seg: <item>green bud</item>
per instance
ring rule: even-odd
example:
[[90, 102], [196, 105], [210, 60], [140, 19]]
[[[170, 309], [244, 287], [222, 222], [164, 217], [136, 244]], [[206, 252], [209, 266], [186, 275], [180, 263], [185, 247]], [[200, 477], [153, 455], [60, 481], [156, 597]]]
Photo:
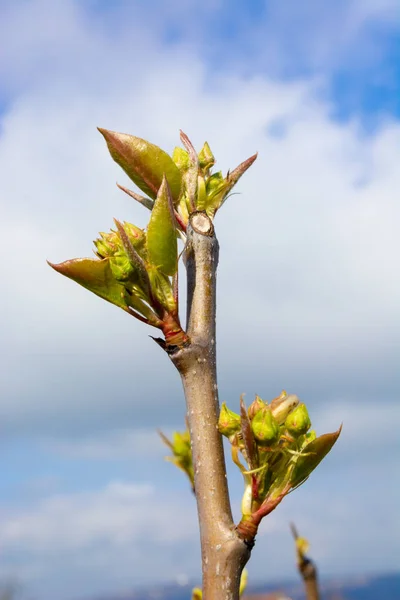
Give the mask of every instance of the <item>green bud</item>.
[[182, 432], [184, 433], [176, 432], [173, 433], [173, 452], [175, 456], [186, 457], [191, 455], [191, 450], [190, 435], [188, 431]]
[[292, 394], [288, 395], [284, 390], [280, 396], [271, 401], [270, 408], [273, 415], [276, 420], [280, 425], [284, 423], [287, 417], [294, 408], [298, 405], [299, 401], [298, 397]]
[[187, 151], [180, 147], [175, 147], [175, 148], [172, 155], [172, 159], [175, 164], [180, 170], [181, 171], [186, 171], [189, 167], [189, 155]]
[[288, 415], [285, 421], [285, 426], [289, 433], [296, 437], [305, 434], [311, 426], [311, 422], [308, 413], [307, 409], [304, 403], [301, 403]]
[[276, 442], [280, 434], [280, 428], [269, 407], [265, 407], [256, 413], [251, 423], [253, 434], [258, 443], [262, 446], [271, 446]]
[[123, 249], [116, 252], [110, 259], [110, 267], [113, 275], [117, 281], [124, 282], [128, 282], [137, 283], [138, 280], [137, 273]]
[[229, 437], [236, 433], [240, 430], [241, 424], [240, 416], [232, 411], [228, 408], [225, 402], [223, 402], [221, 407], [218, 424], [218, 428], [221, 434], [227, 437]]
[[97, 255], [101, 258], [105, 258], [114, 255], [120, 247], [121, 243], [117, 233], [113, 231], [109, 232], [111, 233], [100, 232], [101, 237], [95, 240], [94, 244], [96, 247], [96, 251]]
[[215, 163], [215, 158], [207, 142], [205, 142], [198, 156], [200, 168], [207, 172]]
[[248, 415], [250, 420], [252, 420], [257, 412], [258, 412], [262, 409], [267, 406], [265, 402], [257, 395], [256, 395], [255, 399], [252, 403], [248, 408]]
[[145, 250], [146, 236], [145, 231], [134, 225], [128, 222], [124, 222], [123, 225], [125, 231], [131, 243], [139, 254], [142, 256]]

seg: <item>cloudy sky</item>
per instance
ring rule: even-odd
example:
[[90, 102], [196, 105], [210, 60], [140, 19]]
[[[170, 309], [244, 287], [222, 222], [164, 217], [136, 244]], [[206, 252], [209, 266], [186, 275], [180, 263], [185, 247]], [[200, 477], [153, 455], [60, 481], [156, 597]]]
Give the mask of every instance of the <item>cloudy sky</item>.
[[[0, 374], [0, 581], [18, 580], [26, 600], [72, 600], [111, 590], [121, 591], [156, 581], [172, 581], [187, 576], [198, 580], [200, 571], [195, 506], [183, 476], [163, 459], [165, 451], [154, 430], [182, 428], [185, 409], [179, 378], [167, 358], [149, 338], [150, 329], [51, 270], [44, 262], [91, 255], [93, 238], [111, 226], [113, 216], [145, 227], [147, 213], [114, 186], [129, 181], [109, 156], [96, 126], [139, 135], [172, 152], [181, 127], [199, 148], [207, 138], [224, 172], [258, 150], [258, 159], [215, 220], [221, 247], [218, 286], [219, 396], [235, 409], [241, 392], [270, 399], [285, 388], [307, 402], [317, 432], [334, 431], [343, 420], [343, 435], [326, 463], [262, 525], [249, 569], [252, 582], [296, 576], [288, 522], [294, 519], [301, 533], [309, 538], [322, 576], [387, 572], [398, 567], [400, 525], [398, 516], [399, 486], [395, 476], [399, 452], [400, 283], [398, 273], [400, 204], [398, 200], [400, 123], [398, 0], [340, 0], [333, 2], [283, 0], [146, 0], [0, 0], [0, 193], [3, 248], [0, 305], [2, 359]], [[237, 517], [242, 485], [239, 472], [230, 468], [231, 495]]]

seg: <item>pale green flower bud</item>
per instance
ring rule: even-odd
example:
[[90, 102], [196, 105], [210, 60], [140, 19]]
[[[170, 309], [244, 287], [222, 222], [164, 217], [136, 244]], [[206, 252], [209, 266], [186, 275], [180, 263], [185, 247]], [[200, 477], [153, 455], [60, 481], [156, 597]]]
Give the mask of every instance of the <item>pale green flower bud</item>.
[[278, 440], [280, 433], [280, 428], [269, 407], [265, 407], [256, 413], [251, 423], [252, 432], [258, 444], [262, 446], [271, 446]]
[[191, 457], [191, 449], [190, 434], [188, 431], [182, 432], [184, 433], [176, 432], [173, 433], [173, 443], [172, 441], [173, 451], [174, 455], [182, 457]]
[[232, 411], [228, 408], [225, 402], [221, 406], [218, 424], [218, 428], [221, 434], [227, 437], [231, 436], [240, 430], [241, 424], [240, 416]]
[[186, 171], [189, 167], [189, 156], [188, 152], [184, 149], [180, 147], [175, 147], [175, 148], [172, 155], [172, 159], [176, 166], [182, 171]]
[[210, 148], [209, 143], [205, 142], [198, 156], [199, 162], [200, 167], [205, 171], [206, 171], [212, 167], [215, 163], [215, 158]]
[[307, 409], [304, 403], [301, 403], [288, 415], [285, 421], [285, 426], [289, 433], [296, 437], [305, 434], [311, 426], [311, 422], [308, 413]]
[[101, 237], [95, 240], [94, 243], [96, 250], [97, 255], [101, 258], [105, 258], [114, 255], [118, 250], [121, 246], [121, 243], [117, 233], [113, 231], [109, 233], [101, 232], [100, 235]]

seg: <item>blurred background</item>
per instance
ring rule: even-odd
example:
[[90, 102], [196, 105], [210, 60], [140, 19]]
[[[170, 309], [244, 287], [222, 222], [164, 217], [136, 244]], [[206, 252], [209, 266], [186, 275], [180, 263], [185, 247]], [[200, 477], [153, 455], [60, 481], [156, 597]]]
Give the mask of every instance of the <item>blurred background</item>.
[[[115, 181], [130, 186], [127, 178], [109, 156], [97, 126], [141, 136], [171, 152], [178, 143], [180, 127], [199, 149], [207, 139], [224, 173], [258, 150], [258, 159], [217, 216], [215, 224], [221, 247], [218, 280], [218, 355], [220, 399], [236, 410], [242, 391], [250, 404], [256, 392], [267, 401], [285, 389], [306, 401], [317, 434], [334, 430], [343, 422], [343, 434], [323, 465], [262, 524], [249, 568], [250, 583], [298, 580], [289, 520], [308, 538], [323, 581], [362, 580], [398, 571], [400, 554], [399, 481], [400, 294], [399, 259], [400, 24], [397, 0], [340, 0], [333, 2], [283, 0], [146, 0], [0, 0], [0, 190], [2, 243], [0, 313], [0, 584], [17, 587], [18, 597], [31, 600], [116, 598], [137, 588], [200, 583], [200, 558], [195, 504], [183, 475], [162, 459], [166, 451], [155, 431], [158, 427], [168, 434], [184, 427], [185, 405], [178, 374], [149, 336], [153, 331], [50, 269], [45, 262], [92, 255], [92, 239], [113, 225], [113, 216], [145, 227], [149, 213], [116, 188]], [[238, 518], [242, 485], [239, 470], [229, 467], [230, 494]]]

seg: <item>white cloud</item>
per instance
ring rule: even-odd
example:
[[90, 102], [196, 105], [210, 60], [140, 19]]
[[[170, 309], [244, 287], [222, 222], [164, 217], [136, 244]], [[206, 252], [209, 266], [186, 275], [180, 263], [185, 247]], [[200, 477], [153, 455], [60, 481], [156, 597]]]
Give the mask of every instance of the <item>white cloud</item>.
[[[114, 216], [145, 224], [147, 214], [115, 188], [114, 181], [128, 182], [109, 156], [95, 126], [135, 133], [172, 151], [182, 127], [199, 147], [206, 137], [225, 171], [258, 150], [259, 159], [237, 187], [242, 194], [231, 198], [215, 220], [221, 246], [218, 317], [220, 389], [232, 408], [242, 390], [271, 397], [285, 387], [322, 406], [313, 419], [319, 432], [331, 430], [344, 420], [343, 437], [327, 461], [346, 489], [335, 505], [338, 489], [320, 471], [285, 503], [269, 526], [271, 534], [286, 531], [288, 519], [313, 514], [300, 524], [326, 568], [357, 553], [360, 568], [369, 561], [367, 532], [356, 533], [372, 512], [364, 499], [370, 490], [369, 466], [383, 460], [386, 440], [395, 438], [398, 348], [400, 288], [398, 270], [399, 174], [397, 156], [400, 127], [396, 119], [383, 119], [374, 135], [364, 136], [357, 121], [340, 125], [332, 119], [332, 104], [323, 99], [325, 80], [279, 81], [261, 73], [251, 77], [208, 70], [194, 39], [168, 47], [139, 19], [112, 22], [116, 29], [111, 33], [100, 19], [89, 20], [78, 3], [37, 0], [24, 3], [24, 12], [10, 2], [0, 28], [6, 52], [0, 59], [0, 74], [9, 89], [7, 112], [1, 115], [0, 145], [2, 224], [2, 244], [6, 250], [0, 272], [6, 291], [0, 297], [3, 356], [0, 416], [4, 438], [20, 431], [45, 439], [48, 456], [103, 461], [136, 456], [149, 443], [149, 428], [183, 421], [184, 405], [178, 375], [146, 335], [153, 332], [51, 271], [44, 261], [91, 255], [91, 239], [111, 225]], [[75, 580], [76, 590], [132, 583], [132, 563], [137, 581], [146, 578], [147, 541], [160, 578], [179, 572], [197, 572], [195, 506], [155, 488], [119, 482], [94, 491], [52, 495], [25, 509], [2, 509], [0, 533], [7, 563], [53, 598], [72, 592], [67, 580]], [[259, 32], [266, 46], [260, 59], [275, 55], [280, 68], [298, 46], [301, 59], [324, 72], [358, 46], [364, 51], [371, 44], [370, 29], [375, 24], [388, 26], [393, 4], [389, 3], [340, 3], [336, 12], [316, 13], [311, 24], [314, 2], [304, 3], [299, 10], [308, 27], [298, 27], [287, 56], [279, 38]], [[264, 574], [266, 557], [272, 574], [287, 573], [281, 557], [293, 549], [285, 546], [271, 556], [268, 536], [256, 546], [254, 568]], [[370, 530], [382, 549], [396, 511], [393, 506], [382, 516], [382, 498], [374, 498], [374, 514], [381, 514]], [[377, 443], [367, 457], [359, 450], [371, 428]], [[283, 17], [277, 3], [270, 3], [275, 15], [268, 26], [278, 30]], [[344, 466], [344, 448], [368, 467]], [[330, 544], [324, 556], [324, 531], [329, 531]], [[154, 459], [165, 450], [158, 441]], [[334, 514], [327, 524], [327, 506]], [[365, 59], [360, 50], [353, 61]], [[219, 9], [211, 0], [206, 9]]]
[[[157, 44], [135, 70], [135, 77], [126, 77], [130, 45], [123, 36], [115, 49], [110, 40], [91, 29], [77, 10], [64, 8], [57, 18], [66, 19], [70, 33], [57, 42], [66, 62], [60, 62], [60, 73], [24, 92], [3, 117], [3, 131], [0, 141], [0, 160], [7, 177], [0, 182], [3, 211], [3, 244], [13, 248], [12, 259], [1, 264], [2, 277], [11, 292], [1, 298], [8, 367], [3, 374], [5, 391], [1, 417], [13, 427], [27, 423], [46, 428], [46, 422], [75, 423], [71, 416], [79, 413], [81, 423], [111, 416], [112, 426], [124, 425], [128, 404], [133, 407], [148, 393], [150, 406], [165, 405], [166, 393], [181, 400], [177, 378], [167, 361], [147, 339], [145, 327], [51, 271], [44, 261], [91, 254], [91, 241], [98, 231], [110, 227], [113, 215], [145, 224], [147, 215], [114, 187], [114, 180], [127, 180], [110, 158], [95, 128], [97, 124], [142, 135], [171, 150], [181, 126], [199, 146], [206, 136], [225, 171], [258, 149], [259, 159], [237, 188], [243, 195], [232, 197], [216, 219], [221, 245], [221, 262], [219, 274], [219, 330], [222, 373], [227, 378], [228, 368], [236, 377], [266, 362], [287, 364], [288, 369], [308, 371], [313, 363], [335, 364], [340, 371], [357, 356], [369, 364], [376, 348], [384, 348], [376, 370], [387, 360], [394, 329], [399, 326], [400, 284], [394, 274], [397, 268], [399, 207], [395, 192], [400, 182], [395, 156], [400, 130], [398, 122], [386, 121], [374, 137], [364, 137], [355, 123], [340, 125], [330, 119], [330, 107], [321, 101], [316, 82], [278, 83], [261, 76], [244, 79], [236, 75], [221, 75], [216, 86], [208, 87], [206, 69], [194, 53], [180, 53], [177, 47], [160, 52]], [[84, 69], [68, 70], [77, 60], [66, 57], [78, 38]], [[283, 125], [282, 137], [267, 133], [276, 121]], [[47, 41], [31, 34], [31, 43], [41, 48]], [[23, 356], [25, 377], [16, 377]], [[160, 376], [149, 381], [149, 371], [158, 368]], [[236, 338], [244, 341], [232, 356]], [[46, 3], [39, 3], [36, 10], [45, 11]], [[86, 69], [98, 73], [87, 78]], [[129, 393], [134, 374], [134, 392]], [[269, 341], [265, 350], [265, 331]]]
[[[42, 591], [44, 597], [50, 597], [53, 586], [59, 598], [70, 598], [78, 588], [70, 581], [65, 588], [59, 581], [55, 587], [52, 581], [43, 584], [50, 575], [60, 572], [61, 581], [75, 571], [78, 579], [81, 575], [88, 578], [90, 583], [86, 582], [90, 591], [114, 586], [118, 589], [127, 582], [141, 584], [146, 578], [146, 562], [149, 557], [146, 548], [152, 548], [153, 561], [157, 566], [157, 580], [170, 580], [186, 569], [193, 569], [197, 545], [197, 526], [194, 503], [185, 493], [182, 498], [157, 489], [151, 484], [136, 484], [119, 480], [108, 484], [105, 488], [93, 491], [53, 495], [41, 500], [37, 505], [24, 510], [10, 509], [2, 512], [0, 519], [0, 532], [5, 559], [3, 569], [25, 580], [24, 587], [29, 591]], [[180, 547], [191, 547], [190, 557], [181, 556], [179, 563], [174, 564]], [[13, 566], [12, 556], [17, 552], [24, 558]], [[95, 572], [105, 567], [108, 573], [92, 578]]]

